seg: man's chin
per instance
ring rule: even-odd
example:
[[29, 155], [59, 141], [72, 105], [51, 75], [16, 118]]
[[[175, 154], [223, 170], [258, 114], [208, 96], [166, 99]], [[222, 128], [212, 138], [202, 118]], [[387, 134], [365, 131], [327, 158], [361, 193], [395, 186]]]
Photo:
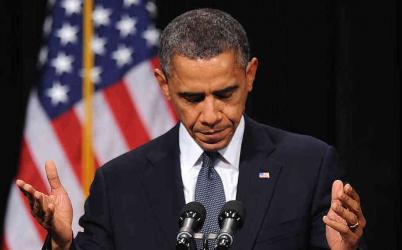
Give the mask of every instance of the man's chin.
[[215, 142], [210, 142], [198, 141], [197, 139], [197, 141], [199, 145], [204, 151], [208, 151], [212, 152], [217, 151], [224, 148], [228, 145], [229, 141], [225, 140], [223, 140]]

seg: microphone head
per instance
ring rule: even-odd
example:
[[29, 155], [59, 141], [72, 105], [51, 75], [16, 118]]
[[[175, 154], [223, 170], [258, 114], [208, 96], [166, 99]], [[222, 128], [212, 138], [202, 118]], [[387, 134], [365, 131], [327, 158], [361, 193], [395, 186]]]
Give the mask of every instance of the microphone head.
[[222, 229], [222, 224], [225, 219], [227, 218], [231, 218], [235, 220], [237, 225], [237, 229], [239, 229], [243, 226], [246, 216], [246, 211], [241, 201], [236, 200], [232, 200], [227, 202], [226, 202], [222, 208], [220, 214], [218, 218], [219, 225]]
[[179, 227], [182, 227], [183, 223], [186, 218], [193, 218], [194, 220], [193, 224], [192, 225], [194, 231], [197, 232], [201, 229], [204, 223], [206, 216], [206, 212], [205, 208], [201, 203], [193, 201], [185, 205], [182, 210], [180, 214], [179, 221]]

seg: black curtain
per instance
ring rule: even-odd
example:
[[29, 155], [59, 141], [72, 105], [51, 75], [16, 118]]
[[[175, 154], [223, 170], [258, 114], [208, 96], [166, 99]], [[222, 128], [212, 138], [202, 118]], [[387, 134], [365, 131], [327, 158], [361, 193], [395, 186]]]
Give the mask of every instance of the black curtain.
[[[242, 23], [248, 33], [252, 49], [252, 55], [259, 58], [260, 65], [253, 91], [247, 103], [247, 114], [258, 121], [299, 133], [313, 135], [337, 147], [342, 162], [349, 170], [349, 180], [360, 194], [368, 223], [365, 235], [370, 249], [399, 249], [402, 237], [400, 229], [400, 117], [401, 49], [401, 19], [402, 7], [398, 0], [376, 1], [311, 0], [307, 1], [289, 0], [210, 1], [158, 0], [159, 13], [157, 26], [162, 28], [173, 18], [184, 11], [199, 7], [213, 7], [227, 11]], [[0, 218], [3, 218], [10, 182], [15, 174], [25, 113], [26, 100], [30, 87], [37, 83], [38, 73], [36, 69], [37, 56], [41, 41], [41, 27], [46, 11], [46, 0], [22, 1], [20, 8], [11, 8], [9, 1], [3, 1], [0, 5], [1, 31], [1, 52], [0, 71], [3, 129], [2, 142], [6, 158], [0, 178]]]

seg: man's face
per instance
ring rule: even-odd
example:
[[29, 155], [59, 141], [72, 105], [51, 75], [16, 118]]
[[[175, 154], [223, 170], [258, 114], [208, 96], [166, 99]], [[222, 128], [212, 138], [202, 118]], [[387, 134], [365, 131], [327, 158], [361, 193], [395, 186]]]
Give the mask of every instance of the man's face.
[[258, 63], [255, 57], [249, 62], [246, 70], [240, 67], [236, 61], [237, 55], [231, 51], [227, 51], [216, 56], [210, 59], [190, 59], [186, 57], [178, 55], [173, 56], [171, 64], [171, 70], [169, 80], [159, 69], [155, 70], [155, 74], [162, 89], [164, 94], [172, 103], [179, 118], [189, 133], [202, 148], [207, 151], [215, 151], [226, 147], [229, 143], [240, 121], [243, 114], [248, 93], [252, 90], [253, 83]]

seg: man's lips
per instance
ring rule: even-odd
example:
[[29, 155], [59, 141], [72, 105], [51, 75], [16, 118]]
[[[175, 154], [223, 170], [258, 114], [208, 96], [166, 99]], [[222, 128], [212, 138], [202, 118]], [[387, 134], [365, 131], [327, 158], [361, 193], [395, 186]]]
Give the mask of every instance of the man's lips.
[[210, 131], [205, 131], [199, 132], [196, 134], [200, 135], [197, 137], [202, 141], [206, 143], [215, 143], [220, 141], [226, 137], [226, 134], [227, 128], [225, 128], [223, 129], [214, 130]]
[[224, 129], [225, 131], [224, 127], [223, 129], [219, 129], [207, 131], [201, 131], [200, 133], [204, 135], [211, 135], [216, 134], [223, 131]]

